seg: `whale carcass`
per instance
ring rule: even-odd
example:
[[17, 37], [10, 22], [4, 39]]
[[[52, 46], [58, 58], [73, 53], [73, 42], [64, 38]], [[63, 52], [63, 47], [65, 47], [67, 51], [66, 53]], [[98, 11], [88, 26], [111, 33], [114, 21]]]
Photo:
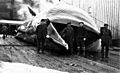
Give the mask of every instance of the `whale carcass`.
[[21, 26], [20, 26], [18, 30], [23, 31], [21, 32], [17, 35], [17, 37], [21, 37], [25, 40], [29, 40], [32, 41], [29, 39], [34, 39], [33, 42], [35, 42], [35, 33], [34, 33], [36, 29], [36, 28], [40, 23], [41, 19], [45, 19], [48, 18], [51, 22], [51, 23], [48, 27], [48, 29], [47, 29], [49, 38], [53, 41], [52, 42], [56, 43], [62, 46], [68, 50], [68, 45], [65, 41], [60, 35], [60, 32], [66, 27], [66, 23], [69, 22], [71, 22], [72, 26], [74, 29], [79, 28], [79, 24], [77, 23], [82, 22], [86, 23], [85, 24], [84, 27], [87, 31], [87, 39], [85, 43], [86, 45], [86, 49], [92, 51], [98, 51], [100, 49], [100, 45], [99, 34], [100, 33], [97, 26], [96, 25], [94, 21], [87, 12], [86, 12], [81, 9], [70, 5], [62, 4], [58, 4], [51, 6], [46, 9], [35, 16], [35, 17], [25, 24]]

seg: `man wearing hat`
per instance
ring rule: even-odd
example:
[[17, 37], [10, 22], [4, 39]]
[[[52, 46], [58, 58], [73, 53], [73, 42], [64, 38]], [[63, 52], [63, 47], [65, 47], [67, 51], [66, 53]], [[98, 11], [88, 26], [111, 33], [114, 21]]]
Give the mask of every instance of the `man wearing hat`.
[[71, 25], [71, 22], [68, 22], [67, 25], [68, 26], [64, 28], [61, 35], [65, 40], [67, 44], [68, 42], [69, 50], [70, 54], [73, 55], [73, 47], [74, 35], [74, 31]]
[[100, 31], [101, 41], [101, 48], [102, 46], [101, 51], [101, 58], [103, 59], [104, 58], [108, 58], [109, 47], [112, 37], [111, 32], [108, 28], [108, 24], [104, 24], [104, 27], [101, 27]]
[[7, 37], [8, 29], [7, 25], [9, 24], [6, 24], [2, 26], [2, 27], [3, 39], [5, 39]]
[[47, 28], [50, 23], [50, 20], [48, 19], [41, 19], [41, 23], [37, 26], [36, 30], [37, 40], [37, 53], [44, 53], [45, 45], [45, 41], [47, 33]]
[[76, 30], [76, 38], [77, 48], [78, 52], [77, 55], [80, 55], [85, 56], [85, 44], [87, 32], [85, 28], [84, 27], [84, 23], [83, 22], [79, 22], [80, 28], [79, 26]]

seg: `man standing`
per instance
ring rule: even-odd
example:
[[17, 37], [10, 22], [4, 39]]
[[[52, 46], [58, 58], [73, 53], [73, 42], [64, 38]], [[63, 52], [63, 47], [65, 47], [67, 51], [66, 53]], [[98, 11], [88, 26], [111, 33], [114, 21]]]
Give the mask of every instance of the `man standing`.
[[84, 27], [83, 28], [84, 24], [85, 23], [81, 22], [78, 24], [81, 26], [76, 29], [76, 41], [77, 45], [78, 55], [82, 55], [85, 56], [85, 47], [86, 35], [86, 31]]
[[[103, 60], [104, 56], [106, 58], [108, 58], [109, 47], [112, 37], [111, 32], [108, 28], [108, 24], [104, 24], [104, 27], [101, 27], [100, 31], [101, 41], [101, 47], [102, 45], [101, 53], [101, 57]], [[105, 54], [104, 52], [105, 50]]]
[[50, 23], [49, 19], [41, 19], [41, 24], [37, 26], [36, 30], [37, 40], [37, 53], [40, 53], [38, 52], [43, 53], [44, 53], [45, 45], [45, 41], [47, 33], [47, 27]]
[[2, 28], [3, 38], [4, 40], [7, 36], [7, 32], [8, 34], [7, 30], [8, 31], [7, 25], [3, 25]]
[[62, 34], [61, 34], [64, 39], [65, 39], [66, 43], [68, 43], [69, 49], [70, 54], [73, 55], [73, 47], [74, 35], [74, 31], [71, 25], [71, 22], [68, 22], [67, 25], [67, 27], [63, 29]]

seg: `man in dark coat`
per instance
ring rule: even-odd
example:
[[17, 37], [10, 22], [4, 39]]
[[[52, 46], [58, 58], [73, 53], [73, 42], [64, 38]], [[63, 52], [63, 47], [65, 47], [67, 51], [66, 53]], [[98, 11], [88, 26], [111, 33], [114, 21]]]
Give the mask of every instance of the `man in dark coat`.
[[81, 26], [76, 29], [76, 41], [77, 45], [78, 55], [82, 55], [85, 56], [85, 47], [86, 35], [86, 31], [84, 27], [83, 28], [84, 24], [85, 23], [81, 22], [78, 24]]
[[3, 39], [5, 39], [7, 37], [8, 29], [7, 25], [3, 25], [2, 27]]
[[67, 25], [67, 27], [63, 29], [62, 34], [61, 34], [64, 39], [65, 39], [66, 43], [68, 43], [69, 49], [70, 54], [73, 55], [73, 47], [74, 35], [74, 31], [71, 25], [71, 22], [68, 22]]
[[41, 22], [41, 24], [37, 26], [36, 30], [37, 40], [37, 53], [40, 53], [38, 52], [43, 53], [44, 53], [45, 45], [45, 41], [47, 33], [47, 27], [50, 23], [49, 19], [42, 19]]
[[[100, 31], [101, 41], [101, 45], [102, 47], [101, 52], [101, 56], [103, 60], [104, 56], [106, 58], [108, 58], [109, 47], [112, 37], [111, 32], [108, 28], [108, 24], [104, 24], [104, 27], [101, 27]], [[104, 53], [104, 51], [105, 51], [105, 52]]]

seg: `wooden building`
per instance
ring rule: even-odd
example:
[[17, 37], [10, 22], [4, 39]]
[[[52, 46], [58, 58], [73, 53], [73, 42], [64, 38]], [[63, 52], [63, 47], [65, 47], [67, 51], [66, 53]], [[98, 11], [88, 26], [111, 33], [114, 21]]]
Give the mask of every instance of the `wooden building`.
[[88, 12], [95, 21], [95, 22], [99, 28], [103, 26], [105, 24], [103, 23], [108, 23], [109, 25], [109, 29], [112, 31], [113, 39], [120, 39], [120, 0], [60, 0], [65, 2], [67, 3], [83, 9], [84, 10]]
[[6, 19], [10, 19], [10, 15], [11, 9], [10, 11], [11, 7], [11, 0], [0, 0], [0, 19], [5, 18]]
[[[5, 19], [9, 20], [7, 19], [12, 20], [24, 20], [27, 18], [25, 16], [29, 16], [26, 14], [27, 15], [25, 15], [25, 11], [27, 14], [28, 9], [27, 10], [27, 5], [33, 5], [31, 1], [30, 3], [31, 0], [0, 0], [0, 19]], [[26, 8], [26, 9], [25, 10], [25, 8]], [[29, 13], [28, 12], [28, 14], [29, 14]]]

